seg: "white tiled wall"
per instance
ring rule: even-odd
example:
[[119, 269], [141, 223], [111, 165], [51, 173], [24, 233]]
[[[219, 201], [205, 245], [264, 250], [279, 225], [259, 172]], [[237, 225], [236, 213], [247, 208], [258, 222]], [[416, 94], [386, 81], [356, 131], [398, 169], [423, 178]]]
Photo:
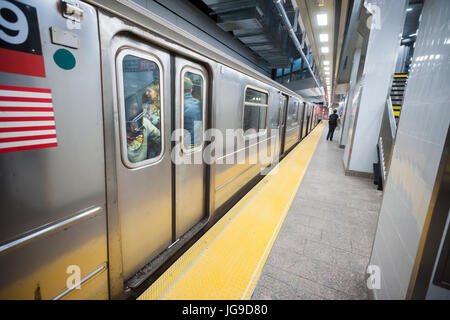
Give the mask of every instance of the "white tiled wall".
[[389, 173], [384, 193], [371, 262], [381, 268], [381, 276], [385, 279], [380, 290], [375, 290], [375, 297], [381, 299], [401, 299], [405, 298], [431, 196], [442, 151], [450, 121], [450, 0], [427, 0], [424, 4], [412, 66], [408, 82]]

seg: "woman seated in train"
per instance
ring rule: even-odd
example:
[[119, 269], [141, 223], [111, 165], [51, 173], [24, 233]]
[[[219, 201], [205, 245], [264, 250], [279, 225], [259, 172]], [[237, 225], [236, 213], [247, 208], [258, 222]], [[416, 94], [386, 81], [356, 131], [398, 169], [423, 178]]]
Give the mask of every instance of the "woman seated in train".
[[160, 91], [160, 87], [159, 83], [154, 83], [154, 84], [147, 86], [142, 98], [143, 108], [146, 118], [150, 120], [152, 124], [160, 130], [161, 114]]
[[126, 108], [126, 118], [127, 148], [128, 160], [133, 163], [142, 161], [153, 158], [160, 154], [161, 148], [160, 130], [148, 119], [144, 115], [143, 109], [139, 107], [137, 102], [133, 102], [128, 106]]

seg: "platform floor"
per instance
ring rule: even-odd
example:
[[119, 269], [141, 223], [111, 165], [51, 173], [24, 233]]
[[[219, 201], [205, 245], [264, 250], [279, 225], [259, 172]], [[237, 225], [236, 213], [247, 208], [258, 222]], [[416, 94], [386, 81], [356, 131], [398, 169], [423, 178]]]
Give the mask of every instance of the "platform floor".
[[382, 192], [377, 190], [371, 179], [362, 178], [344, 175], [343, 162], [343, 150], [338, 147], [339, 130], [335, 132], [335, 141], [326, 141], [327, 128], [325, 128], [305, 176], [294, 198], [288, 213], [260, 276], [251, 299], [367, 299], [365, 272], [370, 256], [376, 230], [379, 208], [381, 204]]
[[368, 262], [376, 226], [378, 210], [381, 200], [381, 193], [377, 191], [371, 180], [344, 176], [342, 164], [343, 150], [338, 148], [337, 142], [326, 142], [327, 123], [321, 123], [301, 142], [287, 156], [278, 166], [276, 174], [266, 176], [151, 285], [138, 299], [339, 299], [367, 299], [364, 268]]

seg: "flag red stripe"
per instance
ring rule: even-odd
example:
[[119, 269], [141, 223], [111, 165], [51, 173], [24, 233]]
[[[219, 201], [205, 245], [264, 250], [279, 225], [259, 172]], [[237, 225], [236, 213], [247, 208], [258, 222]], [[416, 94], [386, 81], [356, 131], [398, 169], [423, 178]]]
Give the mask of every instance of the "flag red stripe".
[[54, 120], [54, 117], [0, 117], [0, 122], [12, 122], [29, 121], [47, 121]]
[[52, 147], [57, 147], [58, 144], [56, 143], [49, 143], [47, 144], [33, 145], [16, 147], [6, 148], [0, 149], [0, 153], [14, 152], [19, 151], [23, 151], [28, 150], [45, 148]]
[[10, 142], [23, 141], [32, 140], [36, 140], [47, 139], [56, 138], [56, 134], [49, 134], [47, 135], [38, 135], [32, 136], [16, 137], [0, 138], [0, 143]]
[[3, 72], [19, 74], [42, 77], [45, 77], [45, 71], [44, 60], [43, 56], [2, 48], [0, 48], [0, 56], [2, 57], [0, 60], [0, 72]]
[[51, 93], [51, 89], [37, 88], [26, 87], [14, 86], [0, 85], [0, 90], [20, 91], [24, 91], [42, 93]]
[[0, 133], [5, 132], [10, 132], [29, 131], [48, 130], [54, 130], [57, 128], [54, 126], [35, 126], [31, 127], [16, 127], [4, 128], [0, 128]]
[[48, 111], [52, 112], [54, 108], [50, 107], [4, 107], [0, 106], [0, 111], [26, 111], [37, 112]]
[[0, 101], [4, 101], [23, 102], [36, 102], [51, 103], [53, 99], [49, 98], [39, 98], [21, 97], [8, 97], [0, 96]]

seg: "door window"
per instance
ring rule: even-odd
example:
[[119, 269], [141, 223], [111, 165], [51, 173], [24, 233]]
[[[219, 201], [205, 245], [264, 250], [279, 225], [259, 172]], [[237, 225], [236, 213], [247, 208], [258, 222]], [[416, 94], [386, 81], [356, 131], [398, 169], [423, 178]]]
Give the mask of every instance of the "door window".
[[184, 151], [189, 151], [193, 149], [201, 147], [203, 143], [204, 121], [204, 111], [203, 113], [206, 98], [205, 85], [205, 78], [201, 72], [190, 68], [187, 68], [182, 74], [182, 90], [183, 94], [182, 103], [182, 116], [183, 120], [182, 122], [183, 136], [182, 138]]
[[162, 110], [161, 69], [156, 59], [149, 55], [145, 55], [129, 50], [124, 50], [119, 55], [120, 73], [122, 84], [119, 94], [121, 97], [120, 105], [121, 119], [122, 158], [125, 164], [129, 167], [138, 167], [152, 162], [158, 159], [162, 153]]

